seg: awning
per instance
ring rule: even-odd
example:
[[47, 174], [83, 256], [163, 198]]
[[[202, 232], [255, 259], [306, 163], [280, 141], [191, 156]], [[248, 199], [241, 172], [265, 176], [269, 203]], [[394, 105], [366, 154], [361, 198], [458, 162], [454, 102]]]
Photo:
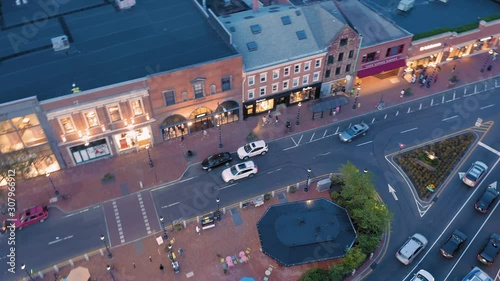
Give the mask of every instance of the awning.
[[406, 62], [404, 59], [400, 59], [400, 60], [374, 67], [358, 71], [357, 76], [357, 77], [361, 78], [374, 75], [382, 72], [392, 70], [399, 67], [406, 66]]
[[340, 106], [344, 106], [344, 105], [348, 104], [348, 98], [342, 95], [338, 96], [332, 96], [324, 98], [319, 99], [316, 103], [309, 107], [309, 110], [314, 113], [322, 112], [328, 110], [335, 109]]

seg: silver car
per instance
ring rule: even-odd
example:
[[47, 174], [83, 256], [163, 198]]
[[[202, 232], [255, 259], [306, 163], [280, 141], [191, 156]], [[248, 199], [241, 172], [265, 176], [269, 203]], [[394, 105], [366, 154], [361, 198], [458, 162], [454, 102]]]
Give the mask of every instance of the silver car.
[[428, 241], [422, 234], [416, 233], [407, 240], [399, 250], [396, 254], [397, 259], [406, 265], [410, 264], [414, 259], [427, 245]]
[[363, 123], [359, 123], [351, 127], [344, 131], [339, 134], [339, 139], [343, 142], [350, 142], [357, 137], [362, 135], [366, 135], [367, 131], [369, 130], [369, 126], [367, 124]]
[[465, 175], [463, 176], [462, 181], [467, 185], [471, 187], [475, 187], [481, 179], [486, 173], [488, 169], [488, 166], [484, 163], [480, 161], [475, 161], [471, 166]]

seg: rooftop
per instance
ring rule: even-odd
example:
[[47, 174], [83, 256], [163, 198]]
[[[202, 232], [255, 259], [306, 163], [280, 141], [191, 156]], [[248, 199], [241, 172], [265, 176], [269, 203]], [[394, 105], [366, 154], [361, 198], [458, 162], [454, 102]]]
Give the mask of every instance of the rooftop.
[[273, 5], [259, 8], [257, 12], [250, 10], [219, 17], [220, 22], [231, 32], [234, 46], [243, 57], [244, 66], [246, 71], [251, 71], [260, 68], [324, 52], [330, 43], [347, 23], [331, 1], [317, 4], [298, 8], [290, 5]]
[[[145, 77], [152, 74], [176, 69], [237, 55], [236, 50], [224, 42], [210, 25], [192, 0], [178, 1], [142, 0], [129, 10], [120, 11], [110, 2], [102, 0], [49, 0], [40, 2], [32, 1], [17, 7], [14, 1], [2, 1], [0, 41], [0, 103], [37, 95], [39, 101], [70, 94], [73, 82], [83, 91]], [[57, 52], [52, 49], [51, 39], [63, 35], [67, 36], [71, 48]], [[44, 6], [39, 3], [49, 3], [53, 6]]]

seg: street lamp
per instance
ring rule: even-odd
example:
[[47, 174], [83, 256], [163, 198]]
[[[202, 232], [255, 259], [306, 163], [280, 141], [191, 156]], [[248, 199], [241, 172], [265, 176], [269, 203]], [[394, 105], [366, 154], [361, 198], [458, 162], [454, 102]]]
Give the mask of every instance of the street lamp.
[[106, 268], [110, 274], [113, 281], [117, 281], [116, 280], [112, 271], [110, 270], [112, 269], [110, 265], [106, 265]]
[[218, 147], [221, 148], [223, 147], [222, 140], [221, 132], [220, 115], [217, 115], [215, 116], [216, 120], [216, 125], [218, 129], [219, 143]]
[[300, 125], [300, 116], [301, 102], [298, 103], [298, 108], [296, 121], [296, 125]]
[[111, 258], [113, 257], [111, 252], [110, 251], [109, 247], [105, 240], [105, 236], [103, 235], [100, 236], [101, 242], [102, 240], [104, 244], [108, 253], [108, 258], [112, 259]]
[[163, 239], [166, 240], [168, 239], [168, 237], [166, 229], [164, 224], [164, 220], [163, 216], [160, 216], [159, 220], [160, 219], [161, 226], [163, 230]]
[[53, 181], [50, 176], [50, 173], [46, 173], [46, 177], [48, 178], [51, 185], [53, 189], [56, 196], [57, 197], [59, 197], [60, 193], [56, 188], [53, 182]]
[[216, 199], [217, 207], [216, 216], [218, 221], [222, 220], [221, 219], [220, 208], [220, 200], [218, 196]]
[[150, 150], [149, 152], [150, 145], [148, 145], [150, 144], [146, 145], [147, 155], [148, 155], [149, 165], [151, 169], [152, 167], [153, 169], [154, 165], [153, 161], [150, 155]]
[[304, 189], [305, 192], [308, 192], [309, 188], [309, 182], [312, 170], [311, 168], [308, 168], [307, 171], [308, 174], [307, 175], [306, 185]]
[[30, 273], [26, 267], [25, 264], [22, 264], [21, 267], [22, 270], [25, 270], [26, 273], [29, 277], [31, 281], [35, 281], [33, 277], [32, 277]]

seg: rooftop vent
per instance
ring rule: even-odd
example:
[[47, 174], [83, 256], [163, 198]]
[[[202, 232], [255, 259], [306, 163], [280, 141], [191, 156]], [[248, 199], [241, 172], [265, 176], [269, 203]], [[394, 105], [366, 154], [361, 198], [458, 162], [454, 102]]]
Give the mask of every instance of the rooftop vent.
[[281, 20], [283, 24], [284, 25], [289, 25], [293, 22], [291, 22], [291, 18], [288, 16], [284, 16], [280, 18], [282, 19]]
[[299, 40], [303, 40], [307, 38], [306, 34], [304, 30], [301, 30], [296, 32], [297, 37]]
[[250, 42], [248, 42], [247, 45], [247, 47], [250, 52], [258, 50], [258, 47], [256, 42], [254, 41]]
[[295, 14], [298, 16], [302, 15], [300, 14], [302, 13], [298, 10], [294, 12], [296, 13]]
[[253, 34], [257, 34], [261, 33], [262, 30], [259, 24], [255, 24], [255, 25], [250, 26], [250, 28]]
[[52, 44], [54, 51], [61, 51], [69, 48], [70, 46], [68, 38], [66, 35], [61, 36], [57, 37], [51, 39]]

